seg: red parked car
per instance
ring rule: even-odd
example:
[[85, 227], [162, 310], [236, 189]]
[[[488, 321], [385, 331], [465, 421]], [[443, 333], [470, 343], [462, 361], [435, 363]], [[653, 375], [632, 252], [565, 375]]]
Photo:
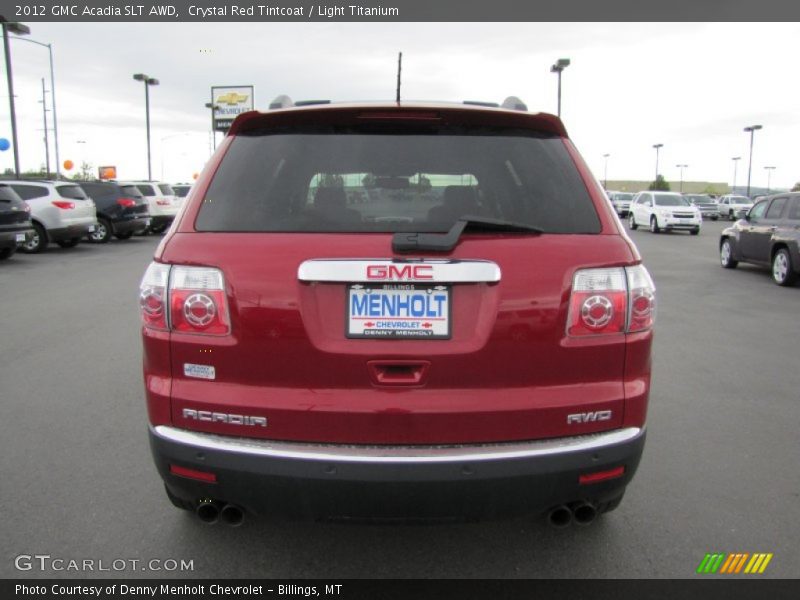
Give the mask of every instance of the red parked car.
[[330, 104], [291, 106], [238, 116], [143, 277], [140, 294], [146, 393], [153, 455], [171, 501], [209, 522], [241, 523], [246, 513], [272, 512], [320, 517], [474, 517], [545, 512], [553, 524], [586, 523], [617, 506], [638, 465], [644, 444], [655, 299], [653, 282], [599, 186], [555, 116], [529, 113], [518, 101], [499, 107], [435, 103]]

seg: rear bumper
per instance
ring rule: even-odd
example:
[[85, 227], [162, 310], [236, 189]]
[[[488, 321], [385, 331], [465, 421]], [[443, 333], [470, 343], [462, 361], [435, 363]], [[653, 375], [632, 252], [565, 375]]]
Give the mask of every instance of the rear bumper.
[[[253, 513], [271, 513], [303, 517], [426, 518], [477, 518], [537, 513], [562, 503], [584, 500], [601, 504], [621, 495], [636, 471], [644, 445], [646, 430], [633, 427], [589, 435], [525, 442], [455, 446], [350, 446], [280, 442], [220, 436], [163, 426], [150, 427], [150, 442], [157, 468], [172, 494], [191, 503], [206, 498], [237, 504]], [[215, 474], [216, 483], [207, 483], [170, 474], [170, 464]], [[624, 476], [581, 486], [578, 476], [612, 469], [624, 466]]]
[[131, 232], [135, 233], [145, 230], [150, 222], [150, 218], [149, 215], [137, 215], [133, 217], [126, 216], [113, 221], [114, 232], [117, 233], [123, 234]]
[[[23, 225], [18, 228], [6, 227], [0, 229], [0, 248], [14, 248], [23, 245], [28, 238], [34, 231], [29, 225]], [[19, 235], [23, 236], [22, 240], [17, 239]]]
[[96, 222], [88, 222], [90, 223], [68, 225], [69, 226], [52, 229], [47, 229], [47, 235], [50, 241], [56, 242], [59, 241], [85, 237], [85, 236], [95, 230]]

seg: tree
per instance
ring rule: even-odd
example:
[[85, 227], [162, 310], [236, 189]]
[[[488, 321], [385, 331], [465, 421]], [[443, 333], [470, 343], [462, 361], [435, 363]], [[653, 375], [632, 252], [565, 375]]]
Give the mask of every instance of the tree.
[[653, 191], [670, 191], [670, 187], [669, 183], [665, 180], [663, 176], [659, 174], [654, 182], [652, 182], [648, 188], [648, 190]]
[[95, 179], [93, 171], [93, 165], [85, 161], [83, 161], [80, 166], [78, 171], [72, 178], [73, 180], [78, 181], [90, 181]]
[[800, 191], [800, 182], [797, 182], [793, 187], [791, 191], [793, 192]]

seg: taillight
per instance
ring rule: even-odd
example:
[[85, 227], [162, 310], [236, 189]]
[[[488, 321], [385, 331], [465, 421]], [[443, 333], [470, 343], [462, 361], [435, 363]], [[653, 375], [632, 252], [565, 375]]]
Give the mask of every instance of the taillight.
[[121, 198], [117, 199], [117, 204], [124, 208], [131, 208], [135, 206], [136, 206], [136, 201], [132, 199], [126, 198]]
[[607, 268], [578, 270], [574, 277], [569, 309], [567, 328], [567, 335], [575, 336], [601, 335], [618, 333], [644, 331], [653, 326], [655, 315], [655, 287], [643, 264], [632, 267]]
[[53, 205], [61, 209], [67, 210], [75, 208], [75, 204], [72, 202], [61, 200], [53, 201], [52, 202]]
[[171, 266], [153, 262], [147, 269], [140, 285], [140, 309], [145, 326], [153, 329], [212, 335], [227, 335], [230, 331], [230, 321], [224, 289], [224, 279], [221, 270], [207, 267]]
[[215, 268], [174, 266], [171, 273], [169, 289], [171, 329], [180, 332], [214, 335], [227, 335], [230, 330], [230, 322], [227, 306], [222, 272]]
[[140, 285], [139, 303], [143, 322], [146, 327], [159, 330], [168, 330], [167, 313], [167, 285], [169, 277], [170, 266], [153, 262], [147, 268]]

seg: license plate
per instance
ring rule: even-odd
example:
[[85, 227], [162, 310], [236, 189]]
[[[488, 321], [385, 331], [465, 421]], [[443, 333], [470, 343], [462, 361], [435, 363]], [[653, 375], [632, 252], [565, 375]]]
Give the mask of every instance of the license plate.
[[95, 225], [90, 225], [88, 228], [88, 232], [91, 233], [95, 231]]
[[347, 314], [346, 337], [352, 338], [429, 339], [449, 339], [451, 335], [451, 289], [447, 285], [394, 284], [370, 285], [352, 284], [347, 287]]
[[23, 233], [17, 233], [15, 236], [15, 241], [24, 243], [26, 240], [26, 235]]

